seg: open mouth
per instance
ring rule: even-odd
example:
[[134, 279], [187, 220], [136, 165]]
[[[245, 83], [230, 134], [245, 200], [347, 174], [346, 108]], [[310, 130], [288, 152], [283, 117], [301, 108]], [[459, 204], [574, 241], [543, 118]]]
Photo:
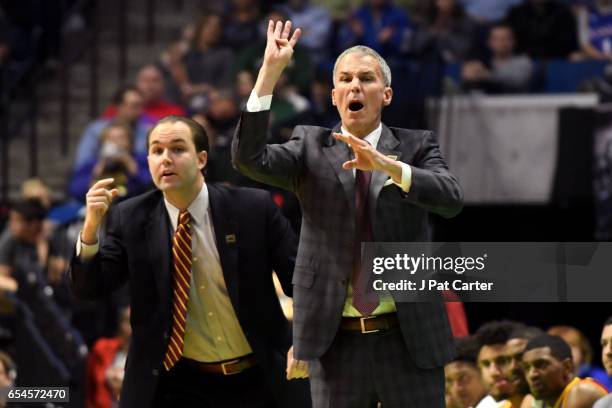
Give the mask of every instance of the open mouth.
[[360, 110], [364, 107], [363, 103], [362, 103], [358, 101], [354, 101], [349, 104], [349, 110], [353, 112], [356, 112]]
[[166, 171], [162, 173], [162, 177], [173, 176], [177, 174], [172, 172]]

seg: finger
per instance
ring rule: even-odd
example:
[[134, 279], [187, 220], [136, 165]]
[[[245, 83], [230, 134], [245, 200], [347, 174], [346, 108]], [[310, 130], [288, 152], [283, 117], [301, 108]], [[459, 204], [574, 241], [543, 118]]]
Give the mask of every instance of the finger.
[[271, 18], [268, 23], [267, 36], [268, 38], [272, 38], [274, 35], [274, 22]]
[[274, 31], [274, 37], [276, 38], [280, 38], [283, 26], [282, 20], [281, 22], [280, 20], [276, 22], [276, 23]]
[[291, 28], [292, 24], [290, 20], [287, 20], [285, 23], [281, 36], [281, 38], [286, 39], [288, 38], [291, 31]]
[[293, 48], [294, 48], [301, 35], [301, 29], [299, 28], [297, 28], [294, 32], [289, 41], [290, 46]]
[[110, 201], [111, 199], [112, 201], [113, 196], [111, 191], [103, 188], [100, 188], [89, 192], [87, 195], [88, 199], [90, 196], [91, 198], [96, 197], [104, 197]]
[[357, 163], [356, 160], [349, 160], [351, 161], [347, 161], [342, 164], [342, 168], [346, 170], [352, 169], [357, 167]]
[[92, 189], [96, 189], [107, 186], [113, 183], [114, 182], [114, 178], [107, 178], [99, 180], [91, 187], [90, 191]]
[[287, 46], [289, 43], [287, 39], [277, 39], [275, 40], [278, 47], [281, 48]]

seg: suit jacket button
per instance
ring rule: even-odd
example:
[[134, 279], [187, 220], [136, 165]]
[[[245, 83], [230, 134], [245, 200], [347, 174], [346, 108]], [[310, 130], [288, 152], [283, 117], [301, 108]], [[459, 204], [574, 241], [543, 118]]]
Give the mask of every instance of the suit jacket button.
[[154, 376], [158, 376], [159, 375], [159, 371], [158, 369], [154, 369], [153, 368], [152, 373]]

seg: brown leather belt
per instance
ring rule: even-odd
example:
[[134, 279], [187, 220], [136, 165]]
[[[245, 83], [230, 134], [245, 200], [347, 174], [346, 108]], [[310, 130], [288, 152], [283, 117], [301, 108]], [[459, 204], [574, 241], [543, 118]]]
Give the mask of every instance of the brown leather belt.
[[221, 362], [211, 363], [200, 362], [195, 360], [182, 357], [180, 361], [187, 365], [207, 373], [212, 373], [225, 375], [229, 375], [241, 373], [243, 371], [256, 365], [256, 360], [254, 354], [249, 355]]
[[390, 329], [399, 325], [396, 313], [388, 313], [374, 316], [362, 317], [343, 317], [340, 324], [340, 329], [347, 331], [359, 331], [364, 334], [373, 333]]

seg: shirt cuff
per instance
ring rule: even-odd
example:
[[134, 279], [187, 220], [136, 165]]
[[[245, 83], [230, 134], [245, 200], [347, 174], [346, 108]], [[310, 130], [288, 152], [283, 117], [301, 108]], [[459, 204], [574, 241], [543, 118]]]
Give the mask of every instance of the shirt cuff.
[[249, 112], [258, 112], [268, 110], [270, 109], [272, 99], [272, 95], [266, 95], [259, 98], [254, 89], [250, 95], [246, 105], [246, 110]]
[[81, 261], [87, 261], [94, 257], [98, 253], [99, 249], [99, 241], [94, 244], [90, 245], [83, 243], [81, 239], [81, 234], [79, 233], [78, 239], [76, 243], [76, 254]]
[[401, 188], [405, 193], [408, 193], [410, 189], [412, 180], [412, 171], [410, 165], [402, 162], [399, 162], [402, 168], [402, 174], [400, 183], [396, 183], [391, 177], [385, 182], [384, 186], [391, 185], [389, 184], [394, 184]]

